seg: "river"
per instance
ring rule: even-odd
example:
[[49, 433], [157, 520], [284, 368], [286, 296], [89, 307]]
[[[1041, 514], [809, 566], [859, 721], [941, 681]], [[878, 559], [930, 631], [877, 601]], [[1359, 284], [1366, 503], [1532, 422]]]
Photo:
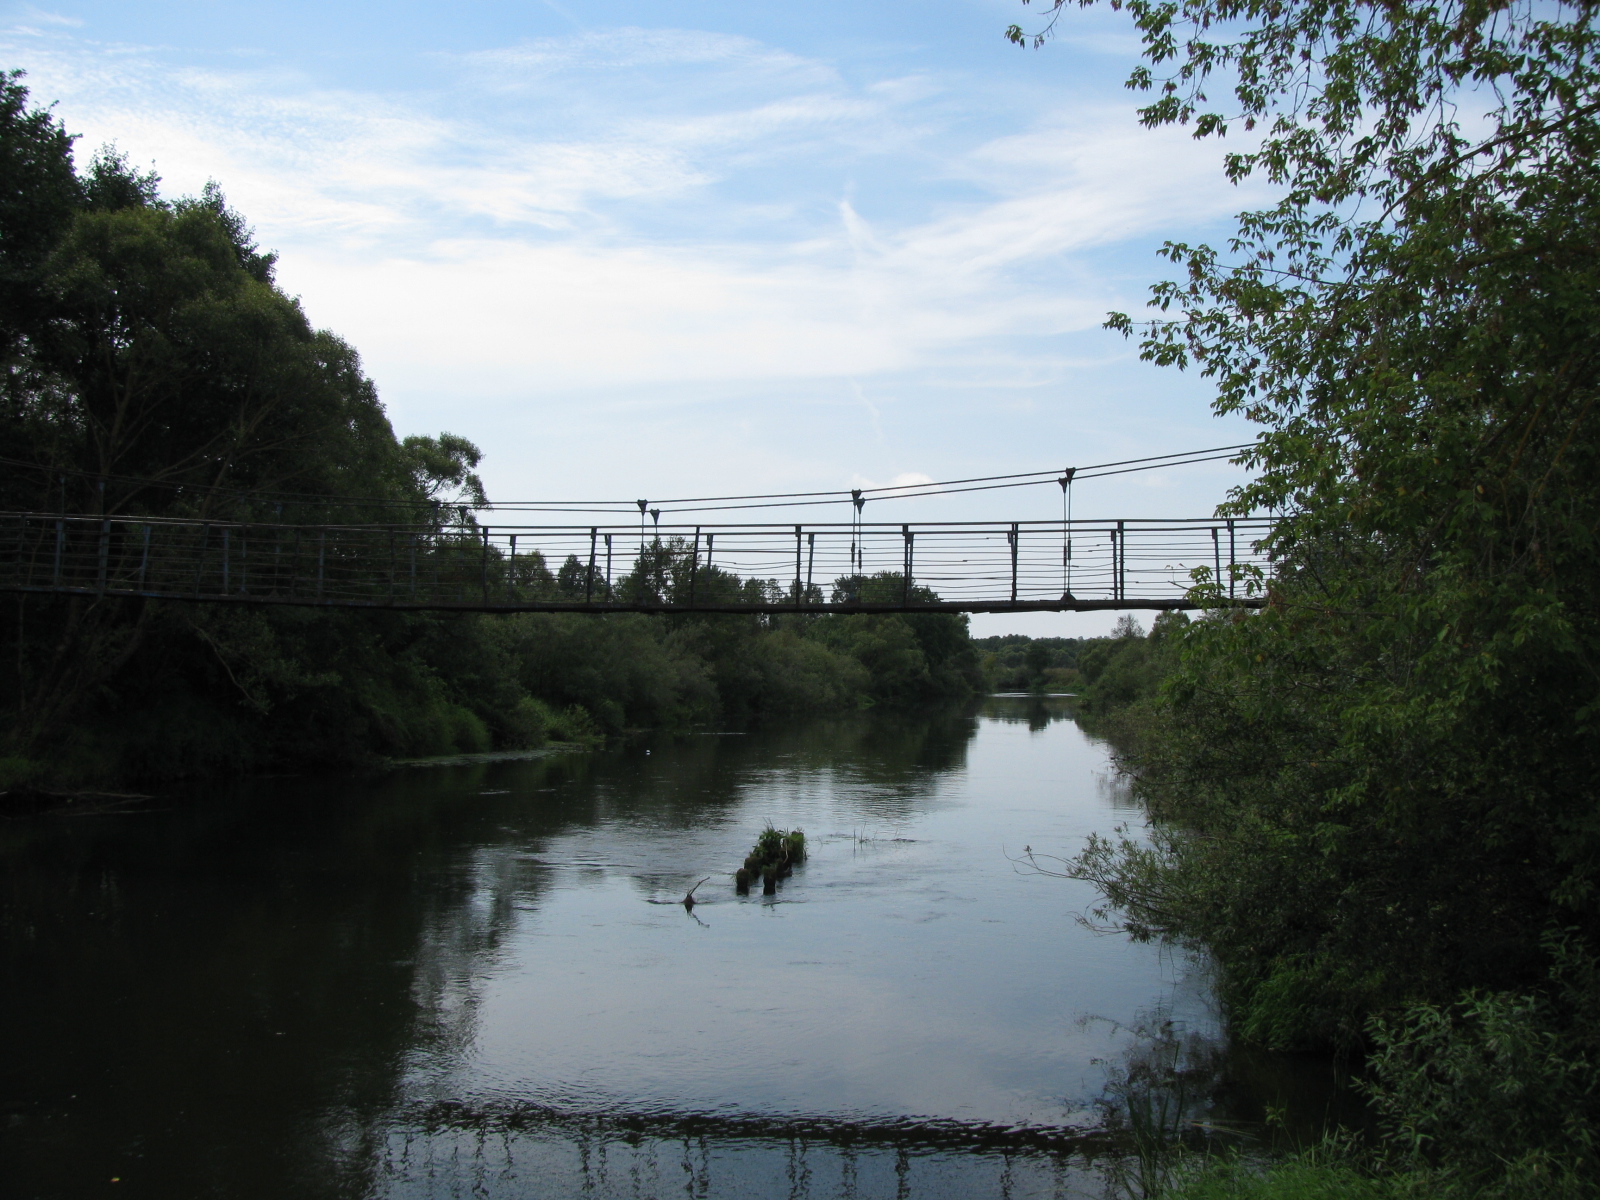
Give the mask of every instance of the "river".
[[[3, 894], [0, 1190], [12, 1197], [947, 1197], [1084, 1195], [1103, 1186], [1102, 1127], [1132, 1063], [1218, 1044], [1203, 969], [1182, 953], [1095, 931], [1076, 919], [1096, 902], [1087, 886], [1018, 868], [1022, 850], [1071, 851], [1088, 833], [1141, 822], [1110, 769], [1106, 749], [1077, 728], [1063, 700], [992, 697], [975, 712], [934, 717], [859, 716], [752, 733], [635, 739], [603, 750], [402, 768], [378, 776], [260, 779], [129, 812], [10, 821], [0, 831]], [[810, 858], [773, 896], [736, 896], [730, 876], [766, 822], [806, 829]], [[703, 875], [692, 913], [677, 901]]]

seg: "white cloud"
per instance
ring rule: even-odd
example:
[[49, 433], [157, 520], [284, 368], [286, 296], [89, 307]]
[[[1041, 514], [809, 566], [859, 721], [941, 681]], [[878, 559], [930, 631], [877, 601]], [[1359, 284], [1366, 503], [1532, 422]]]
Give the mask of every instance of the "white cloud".
[[[1045, 117], [980, 121], [961, 108], [965, 82], [929, 69], [847, 83], [831, 66], [727, 34], [672, 30], [587, 33], [474, 54], [429, 56], [427, 77], [408, 92], [319, 85], [284, 67], [196, 65], [150, 48], [105, 45], [59, 30], [0, 42], [88, 147], [113, 139], [140, 164], [154, 160], [172, 194], [196, 191], [214, 177], [280, 258], [280, 277], [314, 318], [357, 345], [406, 432], [442, 421], [485, 442], [498, 471], [519, 472], [534, 452], [478, 430], [508, 430], [519, 413], [535, 436], [612, 445], [598, 430], [627, 418], [656, 421], [640, 459], [678, 445], [806, 487], [824, 470], [830, 484], [859, 473], [902, 486], [929, 476], [900, 470], [913, 462], [944, 478], [977, 471], [937, 465], [972, 452], [971, 441], [1038, 424], [1040, 398], [1079, 372], [1110, 372], [1120, 360], [1089, 338], [1108, 308], [1138, 304], [1143, 289], [1106, 272], [1107, 252], [1227, 214], [1247, 202], [1220, 179], [1216, 147], [1137, 128], [1125, 103], [1044, 106]], [[543, 474], [604, 475], [619, 463], [565, 453], [539, 465]], [[716, 403], [716, 433], [668, 428], [664, 414]], [[835, 407], [826, 425], [771, 416], [803, 394], [805, 404]], [[983, 415], [963, 434], [955, 425], [962, 397], [982, 397]], [[1033, 461], [1035, 438], [1008, 434], [1006, 453]], [[938, 455], [906, 448], [908, 437], [952, 443]], [[557, 399], [606, 396], [555, 414]], [[1116, 424], [1103, 404], [1092, 411], [1096, 427]], [[937, 408], [949, 431], [915, 416]]]

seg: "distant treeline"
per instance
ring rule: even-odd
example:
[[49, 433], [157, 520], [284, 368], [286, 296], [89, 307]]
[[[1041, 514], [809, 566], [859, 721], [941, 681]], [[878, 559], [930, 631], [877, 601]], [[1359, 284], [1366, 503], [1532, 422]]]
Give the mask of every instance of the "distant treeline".
[[973, 639], [986, 691], [1070, 692], [1078, 696], [1080, 717], [1098, 725], [1111, 714], [1142, 698], [1153, 696], [1172, 665], [1169, 647], [1173, 634], [1188, 625], [1189, 619], [1181, 613], [1158, 613], [1148, 634], [1132, 614], [1121, 617], [1110, 636], [1083, 638], [1034, 638], [1016, 633]]
[[[964, 618], [946, 615], [789, 617], [488, 616], [228, 607], [111, 598], [10, 596], [0, 635], [0, 786], [125, 782], [197, 773], [355, 762], [364, 759], [534, 745], [549, 737], [582, 739], [637, 726], [677, 726], [966, 696], [980, 681]], [[274, 280], [275, 261], [213, 183], [198, 198], [161, 199], [155, 178], [107, 147], [78, 171], [69, 134], [10, 73], [0, 75], [0, 457], [0, 509], [291, 523], [383, 521], [441, 534], [483, 500], [476, 446], [455, 435], [397, 437], [353, 347], [311, 322]], [[618, 585], [623, 594], [671, 594], [687, 567], [683, 546], [663, 544]], [[586, 567], [521, 560], [518, 580], [530, 594], [570, 594]], [[904, 593], [895, 576], [838, 582], [863, 598]], [[770, 586], [701, 569], [701, 595]]]

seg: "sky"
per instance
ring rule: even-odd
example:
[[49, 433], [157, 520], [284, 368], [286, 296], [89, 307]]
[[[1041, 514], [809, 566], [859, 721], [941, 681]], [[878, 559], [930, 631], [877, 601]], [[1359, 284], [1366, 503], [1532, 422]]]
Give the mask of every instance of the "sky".
[[[1101, 328], [1107, 312], [1142, 310], [1164, 240], [1225, 241], [1233, 215], [1263, 199], [1224, 180], [1220, 144], [1140, 127], [1124, 80], [1139, 54], [1126, 14], [1070, 9], [1043, 50], [1006, 43], [1006, 25], [1040, 20], [1017, 0], [605, 3], [249, 0], [69, 0], [41, 6], [0, 3], [0, 65], [24, 69], [36, 103], [52, 103], [86, 158], [106, 142], [160, 173], [164, 195], [194, 194], [213, 179], [279, 258], [278, 282], [360, 352], [399, 434], [454, 432], [479, 444], [490, 499], [617, 498], [824, 490], [1081, 466], [1250, 440], [1247, 423], [1212, 416], [1206, 379], [1139, 362], [1136, 346]], [[1109, 478], [1075, 487], [1076, 517], [1205, 517], [1243, 473], [1219, 463]], [[881, 504], [879, 520], [1059, 518], [1060, 490], [1048, 487]], [[1110, 627], [1105, 614], [974, 617], [974, 634], [1085, 635]]]

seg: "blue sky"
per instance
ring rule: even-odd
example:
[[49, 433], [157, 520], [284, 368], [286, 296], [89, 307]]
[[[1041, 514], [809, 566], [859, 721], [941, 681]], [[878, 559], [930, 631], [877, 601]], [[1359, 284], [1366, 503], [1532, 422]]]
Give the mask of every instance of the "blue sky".
[[[505, 3], [85, 2], [0, 6], [0, 63], [25, 69], [36, 100], [54, 103], [85, 154], [107, 141], [160, 171], [167, 194], [194, 192], [213, 177], [280, 258], [279, 282], [361, 352], [400, 433], [453, 431], [479, 443], [492, 498], [623, 497], [821, 489], [1056, 468], [1247, 440], [1248, 426], [1211, 417], [1205, 380], [1139, 363], [1133, 347], [1099, 327], [1107, 310], [1141, 308], [1164, 238], [1223, 240], [1235, 212], [1260, 201], [1222, 179], [1219, 146], [1137, 126], [1134, 95], [1121, 87], [1138, 49], [1124, 15], [1071, 11], [1045, 50], [1022, 50], [1002, 40], [1006, 24], [1038, 18], [1014, 0], [926, 0], [920, 3]], [[1077, 490], [1077, 516], [1205, 516], [1239, 474], [1221, 464], [1109, 479]], [[1059, 516], [1059, 492], [1046, 488], [906, 503], [893, 519]], [[1104, 617], [979, 618], [975, 632], [1089, 633]]]

